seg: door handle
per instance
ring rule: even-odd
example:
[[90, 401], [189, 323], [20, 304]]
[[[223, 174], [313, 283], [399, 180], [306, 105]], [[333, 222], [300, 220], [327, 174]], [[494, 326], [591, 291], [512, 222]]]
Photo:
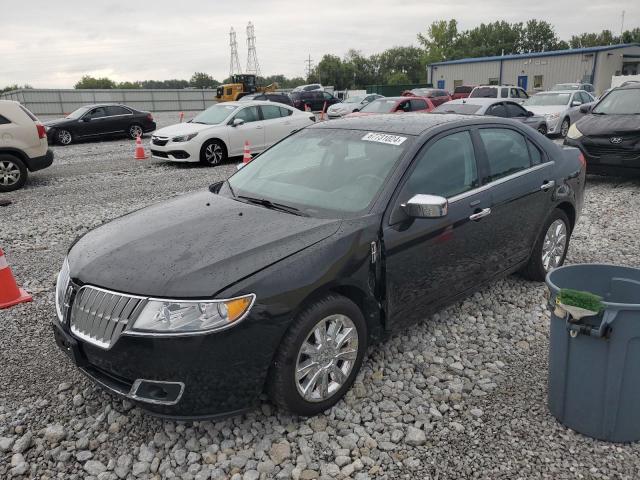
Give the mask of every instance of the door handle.
[[263, 126], [257, 126], [254, 128], [258, 129], [256, 130], [263, 129]]
[[554, 187], [556, 182], [553, 180], [549, 181], [545, 181], [541, 186], [540, 189], [544, 191], [546, 191], [551, 188]]
[[489, 208], [485, 208], [474, 214], [470, 215], [469, 219], [473, 221], [475, 221], [487, 216], [491, 214], [491, 209]]

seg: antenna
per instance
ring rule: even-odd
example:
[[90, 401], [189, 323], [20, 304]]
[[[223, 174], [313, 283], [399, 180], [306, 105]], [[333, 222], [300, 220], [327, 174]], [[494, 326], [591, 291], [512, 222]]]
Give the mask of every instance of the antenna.
[[241, 71], [239, 59], [238, 54], [238, 49], [235, 30], [231, 26], [230, 33], [230, 45], [231, 49], [230, 66], [230, 70], [229, 77], [233, 76], [234, 74], [238, 74], [242, 73]]
[[255, 42], [256, 40], [254, 26], [251, 21], [249, 22], [246, 29], [247, 35], [247, 45], [248, 49], [247, 64], [246, 72], [250, 74], [254, 74], [258, 77], [260, 73], [260, 69], [256, 51], [256, 46]]

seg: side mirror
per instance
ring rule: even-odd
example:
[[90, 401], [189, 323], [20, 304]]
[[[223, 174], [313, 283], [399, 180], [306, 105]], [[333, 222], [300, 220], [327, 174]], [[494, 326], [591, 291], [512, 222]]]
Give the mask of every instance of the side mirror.
[[591, 111], [592, 107], [592, 104], [582, 104], [579, 109], [581, 113], [587, 114]]
[[359, 112], [360, 110], [360, 108], [356, 108], [352, 111], [355, 112]]
[[530, 111], [527, 110], [527, 117], [531, 117], [534, 116], [534, 112]]
[[237, 118], [233, 120], [232, 125], [233, 127], [237, 127], [244, 124], [245, 122], [243, 119]]
[[82, 121], [85, 122], [89, 122], [91, 121], [91, 117], [87, 116], [86, 116], [82, 118]]
[[576, 107], [582, 105], [582, 102], [578, 101], [579, 100], [575, 100], [573, 101], [572, 101], [571, 105], [572, 107]]
[[417, 194], [401, 206], [405, 213], [412, 218], [441, 218], [447, 215], [448, 209], [448, 202], [446, 198], [438, 196], [425, 194]]

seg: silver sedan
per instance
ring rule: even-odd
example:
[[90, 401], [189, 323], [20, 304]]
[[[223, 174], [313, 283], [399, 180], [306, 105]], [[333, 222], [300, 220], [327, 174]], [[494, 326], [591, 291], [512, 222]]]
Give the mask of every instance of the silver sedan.
[[372, 101], [384, 96], [377, 94], [365, 94], [363, 95], [356, 95], [348, 98], [339, 103], [330, 106], [327, 111], [328, 117], [333, 119], [342, 117], [347, 114], [358, 111]]
[[545, 117], [549, 135], [559, 135], [564, 138], [567, 134], [571, 125], [584, 115], [579, 108], [582, 104], [589, 103], [595, 101], [594, 97], [589, 93], [583, 90], [565, 90], [561, 91], [550, 91], [537, 93], [525, 101], [524, 107], [528, 110]]

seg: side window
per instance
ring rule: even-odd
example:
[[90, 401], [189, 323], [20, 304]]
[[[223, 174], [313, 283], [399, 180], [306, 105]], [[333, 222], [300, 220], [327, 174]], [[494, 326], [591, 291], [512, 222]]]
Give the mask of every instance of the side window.
[[532, 165], [537, 165], [543, 163], [543, 157], [541, 152], [538, 147], [534, 145], [531, 141], [527, 140], [527, 144], [528, 146]]
[[106, 108], [104, 107], [98, 107], [93, 109], [92, 109], [88, 115], [90, 118], [94, 119], [104, 117], [107, 115]]
[[259, 108], [261, 108], [264, 120], [269, 120], [281, 118], [280, 110], [279, 106], [263, 105]]
[[278, 107], [280, 111], [280, 116], [283, 117], [289, 116], [293, 114], [293, 111], [289, 109], [282, 107]]
[[505, 87], [506, 88], [501, 88], [501, 91], [500, 98], [508, 98], [509, 94], [508, 93], [509, 89]]
[[507, 115], [506, 109], [503, 104], [504, 103], [498, 103], [488, 108], [486, 114], [492, 116], [502, 117], [506, 117]]
[[528, 168], [531, 166], [528, 148], [524, 137], [519, 133], [512, 130], [500, 128], [487, 128], [478, 130], [486, 152], [489, 165], [489, 176], [487, 181], [490, 182]]
[[421, 99], [414, 99], [410, 100], [411, 107], [411, 111], [427, 110], [427, 104], [425, 100]]
[[0, 116], [0, 125], [6, 124], [10, 124], [12, 122], [5, 117], [1, 115]]
[[584, 92], [581, 92], [580, 95], [580, 99], [582, 102], [583, 103], [589, 103], [593, 101], [592, 97], [588, 94]]
[[123, 107], [119, 106], [108, 106], [107, 108], [106, 106], [107, 115], [111, 116], [120, 115], [127, 115], [132, 113], [131, 111]]
[[231, 96], [233, 93], [233, 88], [229, 87], [230, 88], [226, 88], [226, 90], [225, 95], [227, 96]]
[[527, 112], [524, 108], [517, 104], [511, 102], [505, 102], [507, 115], [509, 117], [525, 117], [527, 116]]
[[400, 104], [396, 107], [395, 111], [400, 112], [407, 112], [411, 111], [410, 102], [409, 100], [406, 100], [399, 103]]
[[247, 107], [242, 109], [235, 115], [234, 119], [241, 119], [248, 123], [260, 120], [259, 119], [258, 110], [256, 106]]
[[510, 88], [510, 90], [509, 94], [511, 98], [519, 98], [519, 94], [518, 89], [514, 88]]
[[416, 165], [405, 184], [400, 198], [403, 202], [418, 194], [428, 194], [451, 197], [475, 188], [479, 185], [478, 180], [475, 156], [470, 134], [467, 130], [449, 135], [438, 140], [425, 151], [420, 152], [416, 161]]
[[325, 100], [332, 100], [334, 97], [330, 94], [327, 92], [322, 92], [324, 101]]
[[520, 98], [524, 99], [528, 99], [529, 97], [529, 96], [524, 89], [519, 89], [520, 94]]

